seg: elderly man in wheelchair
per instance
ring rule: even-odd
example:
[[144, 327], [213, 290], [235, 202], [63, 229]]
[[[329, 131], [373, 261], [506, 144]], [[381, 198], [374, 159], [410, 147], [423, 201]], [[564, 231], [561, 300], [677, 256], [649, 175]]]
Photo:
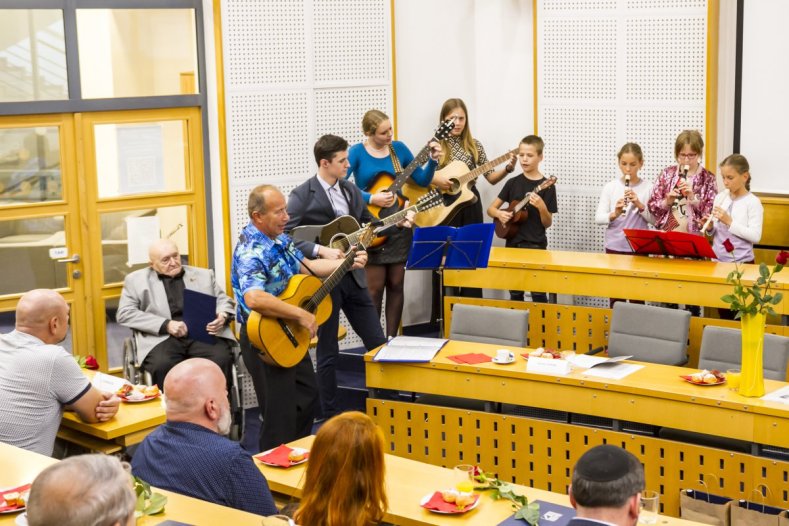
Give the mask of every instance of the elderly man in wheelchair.
[[[149, 374], [153, 383], [163, 387], [165, 377], [171, 368], [188, 358], [199, 357], [208, 359], [216, 363], [228, 379], [228, 390], [233, 387], [234, 350], [237, 346], [235, 338], [228, 325], [234, 316], [235, 303], [218, 285], [212, 270], [182, 265], [178, 248], [172, 240], [162, 239], [153, 243], [149, 248], [150, 266], [136, 271], [126, 276], [117, 312], [117, 322], [133, 331], [133, 345], [128, 350], [131, 355], [124, 358], [139, 365], [140, 372]], [[216, 297], [216, 318], [205, 326], [206, 332], [214, 337], [212, 343], [191, 338], [189, 329], [183, 320], [185, 288]]]

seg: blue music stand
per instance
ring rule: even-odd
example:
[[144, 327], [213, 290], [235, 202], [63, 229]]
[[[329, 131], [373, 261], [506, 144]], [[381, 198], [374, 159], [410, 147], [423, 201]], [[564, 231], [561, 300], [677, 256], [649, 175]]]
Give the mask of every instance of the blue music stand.
[[443, 269], [466, 269], [487, 268], [492, 242], [494, 227], [493, 223], [471, 224], [460, 228], [444, 226], [417, 228], [414, 232], [413, 240], [406, 266], [406, 270], [432, 270], [438, 273], [440, 280], [440, 330], [443, 335], [443, 299], [444, 295], [443, 276]]

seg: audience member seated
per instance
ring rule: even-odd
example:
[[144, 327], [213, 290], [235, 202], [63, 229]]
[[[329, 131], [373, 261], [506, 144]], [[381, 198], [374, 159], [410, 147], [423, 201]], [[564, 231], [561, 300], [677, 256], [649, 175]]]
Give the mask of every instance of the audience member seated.
[[102, 422], [111, 419], [118, 411], [119, 399], [111, 393], [102, 392], [93, 387], [71, 354], [59, 345], [66, 337], [69, 327], [69, 307], [61, 295], [48, 289], [35, 289], [24, 294], [17, 303], [15, 330], [0, 336], [0, 434], [0, 441], [48, 456], [52, 456], [56, 434], [60, 425], [63, 409], [74, 410], [83, 421], [90, 423]]
[[368, 416], [360, 412], [346, 412], [329, 419], [319, 430], [314, 441], [307, 466], [301, 503], [294, 516], [296, 523], [304, 525], [339, 526], [368, 526], [380, 523], [388, 507], [384, 478], [384, 439], [382, 433]]
[[266, 480], [254, 463], [250, 455], [237, 443], [226, 438], [231, 426], [230, 410], [224, 378], [218, 366], [207, 359], [193, 358], [182, 362], [171, 369], [164, 382], [167, 422], [144, 439], [134, 454], [132, 462], [133, 474], [155, 486], [218, 504], [262, 515], [276, 514], [277, 510]]
[[569, 490], [570, 501], [577, 514], [567, 526], [635, 526], [638, 520], [641, 494], [645, 486], [643, 466], [634, 455], [619, 447], [608, 445], [601, 445], [591, 449], [582, 455], [575, 466]]
[[120, 461], [117, 457], [96, 454], [71, 457], [50, 466], [40, 473], [32, 484], [27, 505], [27, 525], [32, 526], [132, 526], [136, 523], [134, 514], [136, 501], [127, 464]]
[[[171, 368], [185, 359], [196, 357], [206, 358], [216, 363], [224, 373], [226, 378], [230, 378], [233, 362], [231, 348], [236, 339], [227, 325], [233, 318], [235, 305], [216, 282], [213, 270], [182, 265], [178, 248], [172, 240], [162, 239], [153, 243], [149, 248], [150, 267], [131, 272], [125, 279], [116, 317], [118, 323], [136, 331], [137, 357], [143, 369], [151, 373], [153, 382], [162, 388], [164, 379]], [[216, 297], [216, 318], [205, 327], [207, 332], [218, 337], [212, 345], [189, 337], [190, 329], [183, 321], [184, 295], [185, 288]]]

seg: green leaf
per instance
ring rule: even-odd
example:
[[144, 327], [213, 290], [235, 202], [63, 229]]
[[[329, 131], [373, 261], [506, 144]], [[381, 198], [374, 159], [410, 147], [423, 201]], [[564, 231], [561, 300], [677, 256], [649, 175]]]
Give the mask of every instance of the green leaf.
[[779, 292], [775, 294], [775, 295], [772, 299], [772, 304], [776, 305], [779, 303], [780, 303], [783, 298], [783, 293]]
[[518, 510], [515, 515], [515, 518], [525, 520], [529, 524], [533, 526], [537, 526], [539, 522], [540, 513], [539, 512], [539, 503], [533, 502]]
[[165, 506], [167, 502], [167, 497], [159, 493], [153, 493], [147, 505], [143, 511], [144, 515], [151, 515], [159, 513], [163, 511]]
[[767, 266], [764, 262], [761, 262], [759, 266], [759, 272], [761, 277], [765, 279], [768, 279], [770, 275], [770, 272]]
[[766, 310], [767, 311], [766, 313], [772, 316], [777, 316], [777, 314], [773, 308], [768, 306]]
[[730, 304], [736, 301], [736, 297], [735, 296], [731, 294], [726, 294], [728, 295], [725, 295], [720, 298], [721, 300], [722, 301], [726, 303], [731, 303]]

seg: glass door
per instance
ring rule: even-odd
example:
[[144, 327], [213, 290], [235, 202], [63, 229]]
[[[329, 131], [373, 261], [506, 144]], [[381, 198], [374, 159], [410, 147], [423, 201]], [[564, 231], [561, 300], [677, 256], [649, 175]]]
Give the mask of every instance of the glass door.
[[91, 276], [86, 270], [85, 247], [82, 236], [81, 196], [83, 183], [77, 175], [74, 122], [72, 115], [39, 115], [18, 117], [0, 117], [0, 277], [0, 332], [7, 332], [13, 328], [15, 319], [14, 312], [19, 296], [32, 289], [47, 288], [58, 290], [70, 305], [72, 330], [63, 345], [77, 354], [91, 354], [95, 345], [92, 332], [87, 329], [93, 325], [86, 296]]

